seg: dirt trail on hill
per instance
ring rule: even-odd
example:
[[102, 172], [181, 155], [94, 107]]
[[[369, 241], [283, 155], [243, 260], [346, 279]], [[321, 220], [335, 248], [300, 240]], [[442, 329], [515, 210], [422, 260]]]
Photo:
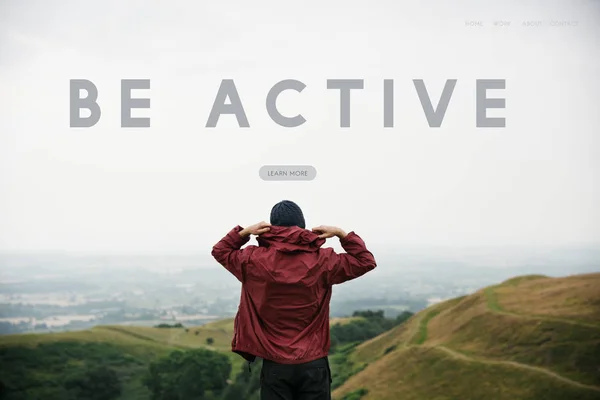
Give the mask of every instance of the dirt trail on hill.
[[454, 358], [455, 358], [470, 362], [477, 362], [492, 365], [505, 365], [523, 369], [527, 369], [533, 371], [544, 374], [568, 384], [582, 388], [600, 392], [600, 387], [584, 384], [570, 379], [549, 370], [543, 368], [511, 361], [492, 360], [479, 358], [473, 358], [443, 346], [432, 346], [431, 348], [442, 350]]
[[600, 324], [589, 323], [582, 321], [576, 321], [565, 318], [541, 315], [534, 315], [517, 313], [505, 310], [498, 302], [496, 294], [493, 289], [494, 288], [488, 287], [484, 292], [487, 306], [490, 311], [496, 313], [510, 316], [520, 318], [539, 320], [563, 323], [587, 327], [595, 329], [600, 329]]
[[[415, 316], [415, 320], [412, 323], [407, 333], [408, 338], [402, 345], [403, 347], [407, 347], [411, 346], [410, 344], [413, 340], [419, 333], [424, 317], [423, 313], [420, 313]], [[405, 323], [408, 322], [407, 320]]]
[[510, 316], [520, 318], [553, 322], [565, 323], [568, 324], [582, 326], [595, 329], [600, 329], [600, 325], [597, 325], [580, 321], [575, 321], [561, 318], [557, 317], [522, 314], [516, 313], [504, 310], [495, 310], [490, 308], [490, 311], [496, 313]]
[[[421, 325], [427, 321], [422, 314], [413, 324], [411, 328], [409, 338], [404, 342], [403, 347], [407, 348], [412, 347], [421, 347], [439, 349], [454, 358], [469, 362], [476, 362], [493, 365], [504, 365], [533, 371], [544, 374], [565, 383], [582, 388], [600, 392], [600, 387], [586, 384], [567, 378], [555, 372], [543, 368], [520, 363], [513, 361], [492, 360], [484, 358], [473, 358], [459, 352], [443, 346], [411, 345], [412, 340], [419, 334]], [[489, 304], [489, 297], [488, 300], [488, 307], [491, 312], [503, 313], [525, 318], [532, 318], [526, 315], [513, 314], [497, 308]], [[590, 324], [589, 326], [598, 328]]]
[[[435, 309], [429, 309], [429, 312], [424, 310], [418, 313], [412, 318], [404, 323], [409, 325], [406, 332], [407, 339], [399, 343], [399, 348], [393, 352], [402, 352], [414, 348], [436, 349], [455, 359], [467, 362], [472, 362], [490, 365], [500, 365], [532, 371], [546, 376], [571, 386], [600, 393], [600, 386], [593, 385], [582, 383], [566, 377], [556, 372], [540, 367], [507, 360], [493, 360], [482, 357], [473, 357], [452, 349], [439, 345], [435, 346], [424, 344], [427, 340], [428, 326], [430, 321], [437, 316]], [[558, 317], [522, 314], [506, 311], [498, 304], [496, 295], [492, 288], [487, 288], [484, 293], [487, 309], [491, 312], [529, 320], [548, 321], [571, 324], [596, 329], [600, 329], [600, 324], [589, 323], [582, 321], [575, 321]], [[421, 339], [423, 344], [412, 344], [415, 340], [423, 331], [425, 336]], [[377, 359], [376, 362], [381, 360], [382, 358], [389, 357], [388, 353]], [[429, 318], [427, 317], [432, 313], [436, 314]], [[367, 368], [373, 367], [371, 363]], [[377, 340], [379, 337], [370, 340]]]

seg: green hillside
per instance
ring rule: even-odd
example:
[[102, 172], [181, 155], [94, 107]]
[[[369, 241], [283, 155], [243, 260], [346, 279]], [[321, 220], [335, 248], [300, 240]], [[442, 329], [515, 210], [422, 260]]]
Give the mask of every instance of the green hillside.
[[589, 274], [560, 278], [532, 276], [515, 278], [498, 285], [486, 288], [472, 295], [437, 304], [415, 315], [406, 323], [359, 345], [347, 356], [356, 373], [334, 392], [334, 399], [354, 398], [383, 400], [410, 399], [418, 400], [471, 399], [600, 399], [600, 274]]
[[[162, 328], [119, 326], [99, 326], [88, 330], [67, 332], [40, 334], [25, 334], [0, 336], [0, 370], [12, 372], [2, 374], [14, 377], [11, 383], [16, 386], [16, 380], [20, 379], [20, 386], [27, 388], [25, 376], [36, 377], [45, 376], [50, 380], [77, 368], [90, 360], [109, 365], [118, 372], [124, 384], [123, 391], [120, 398], [126, 399], [149, 398], [148, 393], [140, 380], [149, 362], [168, 355], [175, 350], [184, 350], [202, 348], [221, 352], [229, 357], [232, 367], [231, 380], [238, 374], [243, 364], [243, 359], [230, 351], [233, 328], [233, 319], [227, 319], [197, 327], [181, 328]], [[52, 391], [48, 392], [42, 387], [40, 396], [52, 396]], [[28, 358], [31, 358], [31, 365], [23, 365]], [[51, 387], [51, 382], [46, 386]]]

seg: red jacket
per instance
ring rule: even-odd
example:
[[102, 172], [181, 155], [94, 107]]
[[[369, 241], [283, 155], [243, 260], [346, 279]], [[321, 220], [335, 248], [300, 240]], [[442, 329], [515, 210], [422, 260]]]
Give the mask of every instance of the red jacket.
[[213, 257], [236, 277], [242, 284], [240, 303], [234, 324], [234, 333], [231, 350], [251, 362], [257, 357], [281, 363], [293, 364], [311, 361], [328, 355], [330, 344], [329, 317], [329, 304], [332, 293], [332, 286], [358, 277], [375, 268], [376, 264], [374, 257], [357, 234], [351, 232], [340, 241], [346, 253], [338, 254], [331, 248], [320, 248], [326, 242], [313, 232], [297, 227], [285, 227], [273, 226], [270, 231], [257, 237], [258, 246], [250, 245], [241, 250], [241, 247], [249, 241], [249, 237], [242, 238], [238, 233], [243, 229], [238, 225], [214, 246], [212, 252]]

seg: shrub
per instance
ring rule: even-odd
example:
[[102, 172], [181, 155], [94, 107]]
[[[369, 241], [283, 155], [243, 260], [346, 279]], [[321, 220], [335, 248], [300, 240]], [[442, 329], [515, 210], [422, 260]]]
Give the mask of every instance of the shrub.
[[344, 396], [343, 400], [359, 400], [368, 393], [368, 390], [363, 388], [361, 388], [350, 393], [345, 396]]
[[174, 351], [170, 355], [150, 364], [148, 372], [143, 381], [152, 394], [151, 399], [191, 399], [212, 398], [220, 395], [227, 386], [227, 380], [231, 372], [231, 363], [226, 355], [205, 349], [195, 349], [187, 351]]
[[85, 370], [76, 372], [72, 375], [65, 378], [64, 387], [71, 392], [76, 399], [105, 400], [109, 400], [117, 398], [121, 392], [121, 383], [115, 371], [105, 366], [98, 366], [90, 367], [88, 366]]
[[385, 349], [384, 354], [385, 355], [393, 351], [397, 348], [397, 345], [393, 345]]
[[155, 328], [184, 328], [184, 327], [181, 323], [177, 323], [172, 325], [164, 323], [162, 323], [160, 324], [155, 326]]

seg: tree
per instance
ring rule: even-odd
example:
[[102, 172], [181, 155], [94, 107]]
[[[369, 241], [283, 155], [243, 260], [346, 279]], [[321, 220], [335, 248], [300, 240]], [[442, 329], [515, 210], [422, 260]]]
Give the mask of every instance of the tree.
[[406, 311], [397, 316], [395, 319], [385, 317], [383, 310], [374, 311], [372, 310], [355, 311], [351, 316], [360, 318], [351, 321], [345, 324], [335, 324], [330, 328], [331, 346], [333, 350], [338, 346], [346, 343], [359, 342], [370, 339], [404, 322], [413, 315], [411, 312]]
[[333, 351], [338, 346], [340, 341], [339, 340], [335, 334], [335, 333], [330, 331], [330, 347]]
[[206, 343], [209, 345], [212, 345], [214, 343], [214, 339], [211, 337], [210, 337], [206, 339]]
[[155, 328], [184, 328], [184, 327], [181, 323], [177, 323], [172, 325], [166, 323], [162, 323], [160, 324], [155, 326]]
[[238, 384], [233, 384], [228, 387], [223, 396], [223, 400], [235, 400], [244, 399], [247, 394], [247, 390], [242, 386]]
[[237, 400], [241, 399], [248, 400], [258, 399], [259, 391], [261, 384], [261, 378], [262, 361], [258, 360], [257, 361], [256, 367], [250, 371], [244, 366], [237, 375], [234, 381], [227, 387], [222, 396], [221, 400]]
[[414, 315], [412, 312], [408, 311], [404, 311], [396, 317], [396, 324], [400, 324], [404, 322], [410, 318]]
[[99, 365], [101, 366], [87, 366], [83, 371], [77, 372], [65, 378], [64, 386], [72, 396], [73, 399], [110, 400], [117, 398], [121, 392], [121, 383], [115, 371], [107, 366]]
[[221, 394], [227, 386], [227, 380], [231, 371], [231, 365], [229, 359], [226, 355], [205, 349], [197, 349], [184, 352], [178, 350], [151, 364], [144, 382], [152, 394], [152, 399], [169, 400], [200, 399], [208, 399]]
[[384, 311], [382, 310], [375, 311], [369, 310], [364, 310], [360, 311], [356, 311], [353, 313], [353, 317], [362, 317], [368, 319], [380, 319], [384, 318]]

